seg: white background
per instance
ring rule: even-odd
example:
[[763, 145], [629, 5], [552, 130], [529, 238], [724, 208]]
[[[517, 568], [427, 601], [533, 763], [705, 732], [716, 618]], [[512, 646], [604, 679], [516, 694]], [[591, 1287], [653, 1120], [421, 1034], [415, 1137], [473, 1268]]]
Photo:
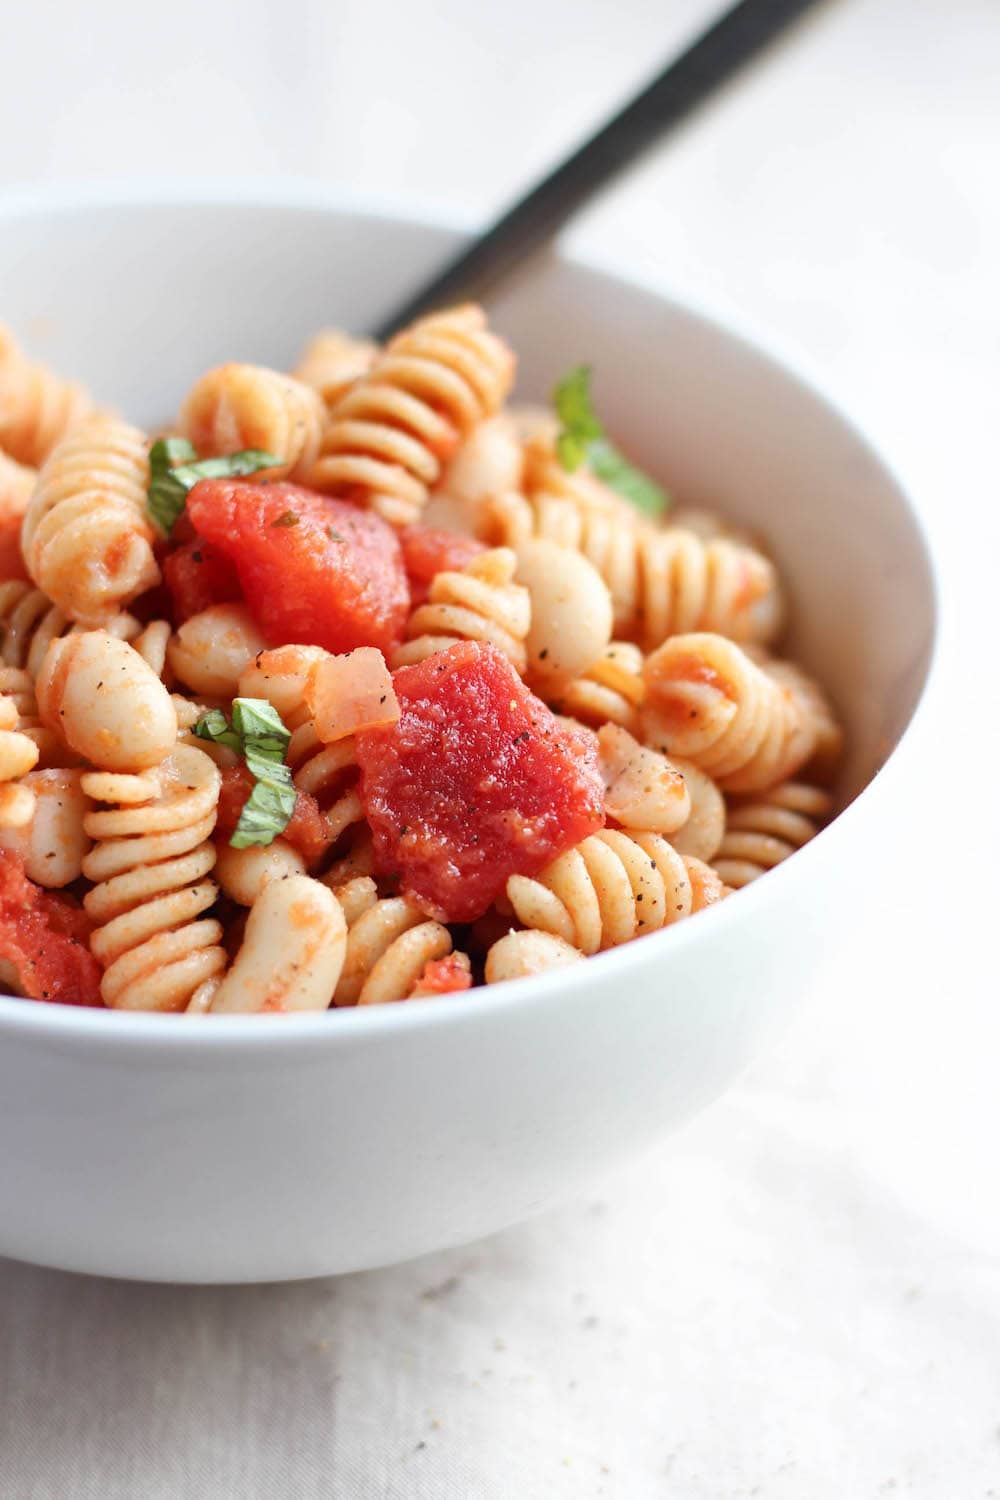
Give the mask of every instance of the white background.
[[[16, 1500], [334, 1496], [413, 1500], [620, 1496], [633, 1500], [982, 1500], [1000, 1493], [1000, 1199], [997, 1164], [1000, 681], [996, 656], [1000, 538], [997, 447], [1000, 310], [1000, 6], [996, 0], [835, 0], [587, 213], [568, 238], [582, 251], [736, 311], [816, 369], [909, 480], [933, 533], [945, 586], [942, 668], [913, 778], [911, 815], [894, 848], [871, 848], [856, 875], [863, 933], [827, 972], [795, 1033], [709, 1114], [584, 1201], [480, 1244], [397, 1269], [286, 1288], [180, 1289], [121, 1286], [0, 1263], [0, 1493]], [[486, 217], [602, 116], [717, 8], [700, 0], [435, 0], [178, 1], [154, 9], [114, 0], [28, 5], [1, 0], [0, 186], [68, 176], [298, 175]]]

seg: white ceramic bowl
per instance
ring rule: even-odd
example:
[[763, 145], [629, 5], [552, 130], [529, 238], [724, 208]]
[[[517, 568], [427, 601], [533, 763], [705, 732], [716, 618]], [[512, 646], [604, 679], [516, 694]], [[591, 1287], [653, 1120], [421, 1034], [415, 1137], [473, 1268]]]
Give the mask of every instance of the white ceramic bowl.
[[[600, 405], [623, 444], [688, 502], [716, 505], [768, 535], [794, 597], [793, 649], [827, 682], [846, 719], [850, 748], [843, 789], [847, 810], [790, 862], [706, 915], [551, 976], [434, 1001], [290, 1018], [195, 1018], [95, 1012], [0, 998], [0, 1252], [36, 1262], [114, 1276], [182, 1281], [279, 1280], [374, 1266], [477, 1237], [543, 1208], [669, 1130], [717, 1095], [799, 1001], [829, 942], [850, 942], [851, 916], [878, 848], [881, 888], [890, 890], [896, 749], [925, 687], [934, 628], [933, 584], [921, 531], [895, 480], [850, 424], [814, 390], [758, 348], [683, 305], [568, 260], [553, 258], [496, 305], [496, 320], [521, 355], [520, 393], [539, 396], [574, 362], [593, 362]], [[330, 322], [361, 330], [458, 243], [454, 228], [312, 201], [199, 191], [161, 195], [49, 194], [0, 205], [0, 312], [36, 351], [148, 425], [165, 418], [198, 371], [227, 357], [287, 366], [308, 332]]]

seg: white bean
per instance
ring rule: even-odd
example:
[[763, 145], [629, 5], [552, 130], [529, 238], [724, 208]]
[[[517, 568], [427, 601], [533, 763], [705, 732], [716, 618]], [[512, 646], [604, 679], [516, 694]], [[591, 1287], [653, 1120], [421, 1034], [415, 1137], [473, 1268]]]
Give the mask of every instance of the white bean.
[[305, 863], [300, 854], [287, 841], [278, 838], [268, 847], [256, 846], [235, 849], [222, 840], [218, 844], [214, 874], [225, 894], [241, 905], [251, 907], [267, 881], [289, 875], [305, 874]]
[[196, 693], [230, 697], [236, 694], [240, 676], [256, 656], [266, 648], [266, 642], [245, 605], [234, 603], [227, 603], [210, 607], [184, 622], [172, 638], [167, 649], [167, 660], [180, 681]]
[[241, 951], [210, 1003], [212, 1013], [314, 1011], [328, 1008], [342, 968], [346, 946], [346, 922], [338, 900], [324, 885], [301, 874], [267, 881], [250, 910]]
[[42, 721], [65, 739], [69, 746], [95, 767], [116, 771], [138, 771], [157, 765], [173, 749], [177, 735], [177, 716], [168, 691], [152, 669], [130, 645], [102, 630], [64, 636], [51, 643], [43, 660], [35, 689]]
[[528, 681], [548, 692], [583, 674], [597, 659], [611, 640], [613, 618], [610, 592], [597, 570], [583, 554], [544, 539], [523, 542], [517, 549], [517, 581], [528, 588], [531, 598], [531, 625], [527, 639]]

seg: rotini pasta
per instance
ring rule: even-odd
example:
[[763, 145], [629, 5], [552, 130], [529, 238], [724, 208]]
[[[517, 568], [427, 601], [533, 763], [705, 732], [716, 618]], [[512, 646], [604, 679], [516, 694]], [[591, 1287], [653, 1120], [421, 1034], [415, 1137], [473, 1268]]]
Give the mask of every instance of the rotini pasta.
[[612, 722], [633, 733], [639, 728], [640, 710], [645, 697], [646, 687], [642, 674], [643, 656], [641, 650], [632, 642], [612, 640], [587, 670], [564, 686], [552, 704], [558, 711], [592, 727]]
[[306, 698], [310, 672], [321, 664], [328, 654], [319, 649], [290, 647], [262, 653], [241, 676], [239, 686], [240, 696], [268, 700], [278, 711], [292, 734], [286, 754], [296, 788], [315, 798], [322, 812], [327, 845], [332, 846], [349, 828], [364, 821], [365, 815], [358, 788], [358, 768], [353, 737], [347, 736], [328, 744], [320, 738]]
[[346, 955], [333, 1000], [337, 1006], [402, 1001], [410, 996], [427, 964], [452, 952], [452, 938], [446, 926], [428, 918], [414, 903], [402, 897], [379, 899], [375, 881], [366, 877], [358, 877], [335, 890], [347, 923]]
[[16, 516], [23, 515], [37, 479], [37, 471], [29, 466], [21, 464], [0, 450], [0, 517], [9, 515]]
[[481, 309], [469, 306], [426, 317], [394, 338], [366, 376], [356, 381], [334, 408], [309, 482], [317, 489], [346, 498], [359, 498], [396, 526], [416, 521], [460, 436], [500, 408], [513, 377], [513, 358], [504, 344], [487, 330]]
[[[37, 752], [37, 762], [44, 767], [52, 767], [74, 758], [59, 735], [43, 725], [39, 716], [33, 680], [28, 672], [19, 668], [0, 666], [0, 692], [16, 712], [15, 730], [34, 744]], [[9, 705], [5, 712], [10, 717]]]
[[317, 391], [328, 410], [332, 409], [351, 386], [370, 370], [378, 354], [378, 347], [373, 341], [357, 339], [339, 329], [323, 329], [309, 340], [296, 367], [292, 372], [293, 378]]
[[175, 429], [196, 452], [185, 472], [168, 472], [186, 444], [151, 448], [142, 431], [96, 409], [82, 390], [31, 364], [0, 329], [0, 871], [56, 954], [36, 982], [0, 960], [0, 980], [32, 994], [134, 1011], [257, 1015], [411, 1001], [557, 970], [700, 913], [794, 854], [829, 816], [843, 733], [827, 697], [801, 665], [772, 655], [785, 612], [779, 572], [754, 538], [714, 513], [678, 510], [660, 519], [668, 497], [601, 433], [583, 367], [559, 383], [550, 409], [507, 407], [515, 359], [476, 306], [457, 307], [420, 319], [382, 347], [328, 328], [311, 340], [292, 374], [235, 362], [206, 371], [187, 393]]
[[68, 617], [88, 625], [100, 625], [160, 579], [153, 551], [154, 529], [145, 507], [150, 471], [146, 439], [139, 430], [113, 418], [94, 416], [79, 423], [53, 450], [42, 467], [22, 525], [22, 551], [31, 578]]
[[36, 685], [39, 712], [43, 723], [92, 765], [112, 771], [140, 771], [160, 764], [173, 747], [178, 733], [177, 717], [171, 698], [157, 674], [132, 646], [102, 630], [59, 637], [48, 648]]
[[62, 379], [42, 365], [31, 363], [23, 353], [10, 331], [0, 326], [0, 448], [11, 458], [21, 464], [36, 468], [46, 459], [54, 446], [73, 425], [93, 410], [93, 403], [82, 387]]
[[443, 471], [439, 483], [442, 493], [468, 506], [472, 518], [489, 499], [521, 488], [524, 471], [524, 453], [514, 424], [506, 414], [499, 413], [472, 427], [459, 444]]
[[525, 642], [531, 622], [531, 602], [528, 590], [513, 581], [518, 560], [513, 552], [503, 547], [478, 555], [461, 572], [439, 571], [431, 585], [428, 602], [416, 608], [407, 625], [408, 641], [395, 652], [393, 667], [415, 663], [461, 639], [488, 641], [505, 655], [521, 674], [526, 666]]
[[730, 887], [741, 888], [785, 860], [812, 838], [831, 811], [832, 799], [828, 793], [816, 787], [788, 780], [760, 794], [731, 799], [728, 809], [726, 832], [713, 859], [716, 872]]
[[544, 698], [559, 691], [568, 683], [586, 672], [600, 658], [610, 641], [612, 624], [611, 602], [607, 588], [594, 567], [582, 555], [542, 540], [523, 543], [517, 550], [517, 579], [526, 587], [530, 601], [530, 625], [526, 641], [528, 679]]
[[769, 642], [777, 636], [783, 622], [784, 605], [774, 565], [760, 552], [744, 543], [717, 536], [706, 541], [694, 531], [673, 526], [660, 530], [569, 495], [541, 491], [528, 497], [508, 492], [486, 502], [479, 533], [496, 544], [518, 547], [529, 537], [539, 537], [579, 551], [595, 566], [609, 589], [614, 606], [614, 631], [633, 637], [647, 650], [653, 650], [673, 634], [701, 631], [717, 632], [741, 642]]
[[0, 695], [0, 828], [18, 828], [30, 821], [35, 807], [34, 794], [21, 780], [38, 762], [38, 749], [32, 740], [18, 730], [19, 714], [13, 698]]
[[601, 769], [605, 785], [605, 810], [609, 818], [623, 828], [645, 832], [673, 834], [688, 822], [691, 812], [691, 800], [685, 775], [662, 754], [638, 743], [625, 729], [610, 723], [603, 726], [597, 734]]
[[93, 843], [85, 830], [85, 818], [92, 804], [82, 789], [83, 770], [72, 768], [29, 770], [20, 785], [31, 798], [30, 817], [20, 826], [0, 827], [0, 847], [13, 851], [21, 858], [27, 877], [43, 888], [61, 889], [79, 879], [83, 871], [83, 860]]
[[757, 791], [789, 777], [809, 760], [817, 745], [818, 727], [815, 713], [795, 687], [785, 687], [755, 663], [737, 644], [717, 634], [676, 635], [646, 660], [644, 671], [649, 695], [645, 712], [646, 738], [669, 754], [677, 752], [711, 775], [725, 791]]
[[[25, 669], [31, 678], [37, 676], [49, 645], [53, 640], [70, 633], [79, 633], [81, 627], [73, 623], [46, 595], [42, 590], [20, 580], [0, 581], [0, 660], [7, 666]], [[140, 634], [140, 623], [130, 614], [123, 612], [110, 618], [102, 628], [121, 639], [132, 641]]]
[[560, 856], [535, 879], [517, 875], [508, 879], [506, 895], [514, 914], [525, 928], [547, 932], [588, 955], [615, 946], [678, 921], [692, 913], [692, 885], [686, 862], [663, 837], [652, 833], [631, 833], [606, 829]]
[[186, 397], [179, 416], [179, 427], [201, 456], [218, 456], [245, 449], [260, 449], [281, 459], [279, 464], [254, 476], [258, 480], [302, 476], [315, 462], [326, 417], [322, 399], [312, 386], [265, 367], [230, 362], [204, 373]]
[[226, 969], [226, 954], [221, 945], [223, 930], [216, 918], [202, 916], [214, 905], [218, 889], [210, 876], [216, 853], [210, 837], [215, 823], [220, 784], [219, 772], [209, 757], [191, 745], [180, 745], [154, 770], [140, 775], [92, 772], [82, 777], [82, 790], [97, 803], [110, 804], [85, 816], [84, 831], [97, 842], [83, 860], [83, 872], [93, 884], [84, 899], [84, 907], [97, 925], [91, 940], [92, 952], [104, 970], [100, 989], [106, 1005], [114, 1008], [175, 1011], [184, 1009], [200, 985]]
[[251, 907], [267, 881], [306, 873], [305, 863], [301, 855], [284, 839], [276, 838], [268, 847], [233, 848], [228, 842], [218, 840], [214, 875], [222, 891], [239, 905]]
[[521, 930], [510, 932], [491, 945], [485, 961], [485, 978], [487, 983], [496, 983], [540, 974], [581, 960], [585, 955], [559, 937], [544, 931]]
[[233, 603], [212, 606], [182, 623], [166, 645], [166, 658], [174, 674], [185, 687], [198, 694], [225, 698], [237, 695], [240, 676], [254, 658], [266, 649], [266, 642], [246, 605]]

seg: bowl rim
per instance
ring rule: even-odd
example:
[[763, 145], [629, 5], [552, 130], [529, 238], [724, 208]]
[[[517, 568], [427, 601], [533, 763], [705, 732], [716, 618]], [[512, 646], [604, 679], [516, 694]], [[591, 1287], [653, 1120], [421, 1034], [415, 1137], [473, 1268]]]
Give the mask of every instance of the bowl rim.
[[[331, 1008], [321, 1012], [211, 1016], [107, 1009], [29, 1000], [0, 994], [0, 1034], [54, 1043], [64, 1040], [98, 1052], [153, 1047], [157, 1055], [266, 1048], [275, 1055], [319, 1043], [341, 1046], [430, 1027], [474, 1025], [481, 1016], [537, 1003], [574, 1004], [583, 989], [591, 989], [614, 976], [624, 981], [637, 965], [650, 965], [698, 941], [724, 941], [724, 929], [734, 922], [751, 921], [760, 901], [770, 901], [826, 850], [831, 834], [868, 805], [874, 788], [894, 769], [926, 717], [940, 671], [940, 578], [927, 527], [896, 464], [887, 460], [845, 401], [830, 394], [821, 376], [803, 356], [735, 310], [626, 267], [615, 258], [558, 244], [551, 249], [554, 259], [638, 289], [676, 307], [770, 362], [841, 422], [895, 488], [923, 560], [928, 583], [929, 643], [923, 680], [910, 716], [883, 763], [852, 801], [793, 858], [739, 891], [739, 901], [727, 900], [700, 914], [698, 924], [683, 922], [559, 970], [461, 992], [432, 997], [427, 1002]], [[358, 216], [457, 234], [472, 234], [481, 221], [431, 199], [346, 190], [310, 178], [170, 177], [155, 181], [128, 177], [11, 185], [0, 193], [0, 220], [91, 210], [107, 211], [193, 206], [272, 209]]]

